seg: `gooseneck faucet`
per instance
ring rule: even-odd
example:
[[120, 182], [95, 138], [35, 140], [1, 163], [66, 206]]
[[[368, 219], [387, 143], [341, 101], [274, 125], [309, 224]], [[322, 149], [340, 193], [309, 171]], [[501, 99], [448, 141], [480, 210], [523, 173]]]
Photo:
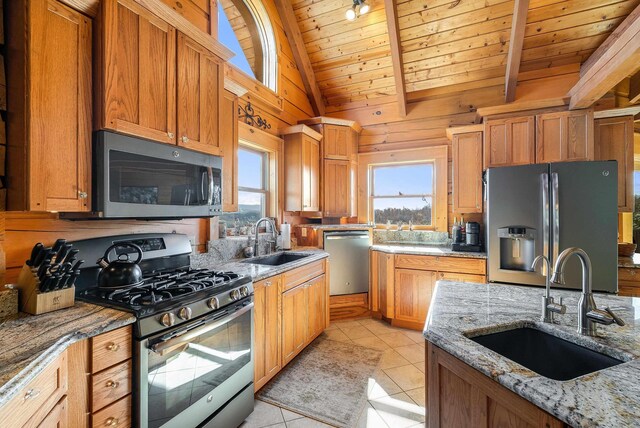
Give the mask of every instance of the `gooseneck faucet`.
[[262, 222], [266, 222], [270, 225], [273, 237], [273, 241], [269, 242], [274, 244], [277, 250], [277, 238], [278, 234], [276, 226], [273, 220], [267, 217], [260, 218], [255, 224], [254, 251], [254, 256], [259, 256], [259, 244], [258, 246], [259, 238], [259, 227]]
[[542, 297], [542, 312], [541, 321], [549, 323], [553, 323], [554, 319], [554, 313], [563, 314], [566, 312], [566, 306], [562, 304], [562, 298], [561, 296], [559, 304], [554, 302], [554, 298], [550, 294], [550, 286], [551, 264], [548, 258], [543, 255], [538, 255], [533, 262], [531, 268], [535, 271], [537, 265], [543, 262], [546, 269], [543, 273], [545, 274], [545, 284], [546, 288], [545, 293]]
[[551, 281], [557, 284], [564, 285], [564, 269], [566, 261], [573, 255], [576, 255], [580, 260], [582, 268], [582, 294], [579, 301], [578, 314], [578, 333], [583, 335], [596, 336], [596, 324], [600, 324], [609, 325], [615, 322], [616, 324], [621, 326], [625, 325], [624, 321], [617, 316], [611, 309], [607, 307], [603, 310], [598, 309], [595, 302], [592, 291], [592, 267], [590, 259], [588, 255], [583, 249], [576, 247], [570, 247], [561, 252], [556, 261], [553, 274]]

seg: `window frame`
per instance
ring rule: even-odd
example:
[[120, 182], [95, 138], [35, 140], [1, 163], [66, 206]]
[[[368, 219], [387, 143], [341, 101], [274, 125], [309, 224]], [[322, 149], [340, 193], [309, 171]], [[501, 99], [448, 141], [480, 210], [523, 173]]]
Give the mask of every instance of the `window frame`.
[[[263, 217], [269, 215], [270, 198], [271, 198], [269, 186], [269, 170], [270, 166], [269, 157], [269, 152], [261, 149], [246, 141], [240, 139], [238, 147], [238, 152], [242, 150], [254, 153], [260, 155], [262, 158], [262, 175], [261, 179], [262, 188], [256, 188], [246, 187], [238, 185], [238, 192], [244, 192], [260, 194], [264, 196], [264, 209], [261, 215]], [[238, 172], [240, 172], [240, 166], [238, 166]]]

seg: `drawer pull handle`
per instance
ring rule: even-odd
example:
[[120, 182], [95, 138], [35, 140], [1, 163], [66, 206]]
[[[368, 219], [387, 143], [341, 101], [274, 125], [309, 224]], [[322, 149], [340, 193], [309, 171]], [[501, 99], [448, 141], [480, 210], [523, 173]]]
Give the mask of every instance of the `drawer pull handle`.
[[271, 281], [267, 281], [266, 283], [265, 281], [265, 286], [267, 286], [267, 287], [272, 285], [272, 282]]
[[116, 388], [119, 386], [119, 382], [110, 380], [108, 380], [105, 384], [106, 387], [115, 389]]
[[25, 393], [24, 398], [25, 401], [30, 399], [35, 398], [39, 396], [41, 392], [39, 389], [30, 389]]
[[117, 344], [113, 342], [110, 342], [107, 346], [106, 348], [111, 351], [113, 351], [115, 352], [119, 350], [120, 346]]
[[109, 417], [105, 422], [105, 425], [108, 426], [116, 426], [119, 424], [119, 420], [118, 419], [113, 417]]
[[629, 272], [631, 276], [635, 276], [636, 275], [636, 271], [634, 270], [629, 270]]

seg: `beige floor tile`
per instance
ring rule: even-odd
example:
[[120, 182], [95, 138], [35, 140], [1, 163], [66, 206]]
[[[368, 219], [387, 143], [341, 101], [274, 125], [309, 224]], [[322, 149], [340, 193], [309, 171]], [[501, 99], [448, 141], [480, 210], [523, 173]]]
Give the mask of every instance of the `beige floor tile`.
[[406, 335], [416, 343], [424, 343], [425, 339], [422, 332], [421, 331], [409, 330], [403, 330], [403, 333]]
[[325, 331], [337, 329], [340, 328], [334, 323], [336, 322], [331, 322], [327, 328], [326, 327]]
[[259, 400], [255, 400], [254, 409], [253, 413], [249, 416], [241, 426], [243, 428], [261, 428], [285, 422], [280, 408], [271, 404]]
[[351, 339], [348, 338], [343, 331], [338, 328], [337, 328], [333, 330], [327, 330], [321, 334], [327, 339], [333, 340], [341, 342], [351, 342]]
[[389, 428], [382, 418], [373, 407], [369, 402], [363, 410], [360, 415], [357, 423], [356, 428]]
[[425, 373], [425, 369], [426, 369], [424, 360], [423, 362], [417, 363], [412, 364], [419, 370], [423, 373]]
[[306, 417], [305, 416], [288, 410], [283, 408], [281, 408], [282, 413], [285, 421], [286, 422], [302, 418]]
[[371, 324], [365, 325], [366, 328], [370, 330], [373, 334], [379, 335], [383, 335], [393, 333], [398, 331], [394, 328], [384, 323], [378, 323], [376, 324]]
[[380, 350], [384, 351], [391, 348], [385, 343], [376, 336], [371, 336], [363, 338], [354, 340], [353, 339], [353, 343], [366, 347]]
[[408, 396], [418, 405], [422, 407], [425, 407], [425, 398], [426, 396], [425, 391], [425, 387], [421, 387], [423, 388], [419, 388], [411, 390], [405, 391]]
[[297, 419], [292, 421], [286, 422], [286, 427], [289, 428], [327, 428], [332, 426], [309, 418], [304, 417], [304, 418]]
[[394, 350], [390, 349], [385, 351], [383, 355], [379, 364], [379, 368], [383, 369], [397, 367], [409, 364], [408, 360], [407, 360]]
[[348, 320], [346, 321], [337, 321], [333, 324], [337, 327], [341, 329], [345, 329], [352, 328], [360, 327], [362, 326], [359, 321], [355, 320]]
[[393, 368], [383, 370], [393, 381], [405, 391], [418, 388], [425, 386], [425, 374], [421, 372], [413, 365], [404, 366]]
[[390, 377], [381, 369], [378, 369], [369, 380], [367, 391], [367, 398], [370, 400], [396, 394], [403, 391], [400, 387], [392, 381]]
[[384, 397], [374, 400], [370, 400], [371, 405], [375, 408], [384, 421], [391, 427], [396, 428], [407, 428], [425, 421], [425, 412], [423, 407], [419, 406], [405, 393], [400, 393], [390, 396]]
[[380, 339], [392, 348], [395, 348], [403, 346], [414, 345], [415, 343], [414, 341], [404, 334], [404, 332], [398, 331], [389, 334], [377, 335]]
[[425, 349], [418, 344], [412, 344], [414, 345], [403, 346], [394, 349], [411, 363], [419, 363], [425, 361]]
[[347, 337], [353, 340], [358, 339], [369, 337], [376, 337], [371, 331], [366, 328], [362, 326], [356, 326], [358, 327], [340, 328], [340, 329]]

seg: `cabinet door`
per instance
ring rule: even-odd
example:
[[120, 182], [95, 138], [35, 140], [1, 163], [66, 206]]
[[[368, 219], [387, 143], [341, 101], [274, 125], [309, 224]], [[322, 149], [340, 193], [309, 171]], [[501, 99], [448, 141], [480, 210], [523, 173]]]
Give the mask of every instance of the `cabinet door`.
[[377, 259], [377, 271], [379, 303], [379, 310], [382, 315], [387, 318], [394, 318], [394, 256], [392, 255], [379, 252]]
[[512, 118], [507, 121], [508, 129], [508, 135], [510, 151], [511, 165], [525, 165], [535, 163], [535, 120], [534, 116], [527, 116], [525, 117]]
[[593, 111], [572, 111], [567, 113], [567, 141], [563, 161], [583, 161], [594, 160], [594, 140], [593, 125], [594, 127]]
[[482, 283], [486, 283], [486, 276], [482, 275], [468, 274], [461, 273], [443, 272], [437, 272], [437, 280], [450, 281], [465, 282]]
[[239, 141], [238, 136], [238, 97], [230, 91], [224, 90], [221, 102], [220, 127], [219, 125], [220, 141], [220, 145], [223, 158], [223, 211], [228, 212], [238, 212], [238, 145]]
[[452, 141], [453, 160], [452, 164], [453, 170], [453, 212], [458, 213], [482, 213], [482, 132], [473, 132], [469, 133], [454, 134]]
[[28, 164], [26, 182], [27, 186], [26, 205], [14, 208], [41, 211], [89, 211], [89, 206], [91, 151], [91, 19], [53, 0], [36, 0], [29, 3], [29, 75], [27, 111], [29, 132], [27, 142], [29, 149], [27, 159]]
[[595, 160], [617, 160], [618, 164], [618, 210], [630, 212], [634, 211], [634, 183], [633, 179], [634, 163], [634, 141], [633, 130], [634, 120], [633, 116], [599, 119], [595, 121], [594, 131], [595, 145]]
[[280, 290], [281, 280], [279, 276], [254, 283], [254, 353], [254, 390], [258, 390], [268, 382], [281, 368], [281, 334], [279, 312], [281, 295]]
[[485, 168], [501, 166], [523, 165], [533, 163], [535, 158], [534, 153], [535, 140], [534, 121], [534, 116], [527, 116], [505, 119], [501, 119], [487, 120], [485, 124], [484, 141], [484, 164]]
[[295, 357], [304, 347], [306, 343], [308, 335], [308, 288], [302, 284], [282, 294], [282, 362], [284, 366]]
[[349, 216], [351, 210], [350, 191], [350, 183], [351, 169], [349, 161], [324, 159], [323, 181], [323, 212], [326, 217], [345, 217]]
[[102, 36], [101, 80], [99, 84], [99, 95], [105, 98], [99, 106], [99, 127], [105, 128], [166, 143], [176, 144], [176, 33], [175, 29], [132, 0], [102, 0]]
[[308, 337], [308, 341], [312, 340], [320, 334], [325, 329], [325, 322], [327, 305], [326, 298], [327, 300], [326, 279], [325, 275], [322, 275], [306, 283], [308, 294], [309, 313], [308, 318], [309, 322]]
[[485, 122], [484, 143], [484, 162], [485, 168], [501, 166], [506, 166], [510, 164], [510, 160], [508, 144], [507, 125], [506, 120], [488, 120]]
[[347, 126], [333, 125], [325, 124], [323, 128], [323, 157], [325, 158], [347, 160], [352, 156], [353, 138], [353, 133], [351, 128]]
[[65, 428], [69, 426], [68, 421], [68, 411], [67, 396], [64, 396], [54, 407], [40, 423], [37, 427], [44, 428]]
[[320, 150], [319, 142], [306, 135], [302, 135], [302, 178], [303, 182], [302, 187], [302, 203], [303, 207], [302, 211], [319, 211], [319, 194], [320, 192], [319, 188]]
[[358, 161], [351, 161], [350, 164], [350, 217], [357, 217], [358, 215]]
[[411, 322], [420, 323], [425, 322], [436, 277], [436, 273], [432, 271], [422, 271], [402, 269], [396, 269], [394, 286], [395, 290], [394, 299], [395, 319]]
[[593, 111], [573, 111], [569, 112], [548, 113], [536, 116], [537, 133], [536, 138], [536, 163], [594, 160], [593, 130]]
[[224, 90], [224, 80], [221, 60], [206, 49], [183, 34], [178, 32], [177, 63], [177, 105], [178, 145], [197, 151], [209, 154], [220, 155], [219, 132], [220, 98]]

